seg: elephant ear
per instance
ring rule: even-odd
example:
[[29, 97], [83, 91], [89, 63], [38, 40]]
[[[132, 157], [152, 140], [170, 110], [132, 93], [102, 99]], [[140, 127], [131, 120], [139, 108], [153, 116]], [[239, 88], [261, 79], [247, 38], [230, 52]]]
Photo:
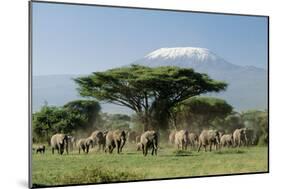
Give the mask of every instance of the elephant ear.
[[63, 139], [60, 139], [59, 142], [59, 144], [63, 144]]

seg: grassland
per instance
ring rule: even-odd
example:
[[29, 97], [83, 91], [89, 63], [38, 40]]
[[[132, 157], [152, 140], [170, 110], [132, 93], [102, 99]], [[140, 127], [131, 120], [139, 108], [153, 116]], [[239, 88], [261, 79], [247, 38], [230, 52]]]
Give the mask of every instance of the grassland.
[[253, 172], [264, 172], [268, 170], [267, 163], [267, 147], [257, 147], [222, 149], [218, 151], [206, 152], [202, 151], [198, 152], [189, 150], [185, 151], [177, 151], [174, 147], [167, 145], [161, 147], [156, 157], [149, 154], [146, 158], [139, 152], [135, 151], [135, 146], [131, 144], [127, 144], [122, 152], [119, 156], [114, 150], [114, 154], [106, 154], [102, 152], [97, 152], [93, 148], [89, 154], [80, 154], [76, 151], [71, 152], [67, 155], [51, 154], [51, 150], [47, 149], [46, 154], [37, 154], [33, 151], [32, 162], [32, 181], [35, 186], [64, 185], [86, 183], [102, 183], [118, 181], [138, 180], [162, 178], [200, 176], [222, 174], [246, 173]]

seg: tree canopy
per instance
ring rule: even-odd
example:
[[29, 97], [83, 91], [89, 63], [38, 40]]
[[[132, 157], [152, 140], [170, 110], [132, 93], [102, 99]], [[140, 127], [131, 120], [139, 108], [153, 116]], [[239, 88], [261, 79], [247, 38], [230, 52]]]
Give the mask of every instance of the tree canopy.
[[195, 96], [184, 101], [177, 106], [173, 108], [173, 116], [174, 126], [177, 127], [175, 122], [182, 122], [186, 123], [186, 126], [191, 127], [193, 126], [198, 129], [202, 127], [208, 127], [213, 126], [213, 121], [218, 120], [216, 121], [223, 119], [232, 112], [233, 109], [231, 105], [229, 104], [224, 100], [217, 98], [211, 97]]
[[268, 132], [268, 112], [267, 110], [263, 111], [257, 110], [247, 110], [249, 111], [242, 112], [242, 117], [246, 127], [254, 130], [256, 134], [258, 137], [258, 141], [255, 141], [262, 145], [264, 144], [268, 144], [269, 133]]
[[84, 97], [93, 97], [99, 100], [127, 107], [133, 110], [142, 118], [144, 125], [144, 130], [146, 130], [150, 127], [167, 127], [168, 120], [170, 117], [170, 109], [179, 103], [191, 97], [209, 92], [217, 92], [226, 89], [227, 83], [222, 82], [211, 79], [208, 75], [198, 73], [191, 69], [168, 66], [152, 68], [138, 65], [131, 65], [131, 66], [112, 69], [102, 72], [95, 72], [88, 76], [76, 78], [75, 81], [78, 85], [79, 94]]
[[32, 125], [34, 136], [35, 138], [49, 141], [50, 136], [55, 133], [64, 132], [62, 133], [70, 134], [75, 131], [80, 130], [85, 130], [90, 129], [92, 130], [98, 116], [100, 110], [100, 106], [98, 102], [91, 100], [77, 100], [68, 103], [62, 107], [49, 106], [47, 105], [43, 106], [40, 111], [33, 113]]

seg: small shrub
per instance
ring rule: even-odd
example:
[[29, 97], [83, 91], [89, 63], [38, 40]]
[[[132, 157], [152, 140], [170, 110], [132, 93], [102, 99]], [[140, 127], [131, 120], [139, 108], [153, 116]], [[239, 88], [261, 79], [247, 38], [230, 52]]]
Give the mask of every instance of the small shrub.
[[218, 154], [241, 154], [246, 152], [242, 150], [237, 149], [239, 150], [236, 149], [234, 150], [226, 150], [216, 151], [213, 153]]
[[187, 156], [192, 154], [192, 152], [183, 150], [177, 150], [172, 153], [175, 154], [175, 156]]

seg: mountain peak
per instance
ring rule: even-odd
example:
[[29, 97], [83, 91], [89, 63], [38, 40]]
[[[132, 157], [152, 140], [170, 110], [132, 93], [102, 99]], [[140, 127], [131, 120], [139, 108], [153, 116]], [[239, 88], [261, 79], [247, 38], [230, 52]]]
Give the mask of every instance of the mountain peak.
[[168, 60], [181, 59], [192, 59], [201, 62], [209, 60], [209, 61], [212, 60], [213, 61], [219, 59], [219, 57], [208, 49], [204, 48], [192, 47], [175, 47], [171, 48], [161, 48], [154, 51], [145, 56], [146, 59], [159, 59], [159, 58]]

